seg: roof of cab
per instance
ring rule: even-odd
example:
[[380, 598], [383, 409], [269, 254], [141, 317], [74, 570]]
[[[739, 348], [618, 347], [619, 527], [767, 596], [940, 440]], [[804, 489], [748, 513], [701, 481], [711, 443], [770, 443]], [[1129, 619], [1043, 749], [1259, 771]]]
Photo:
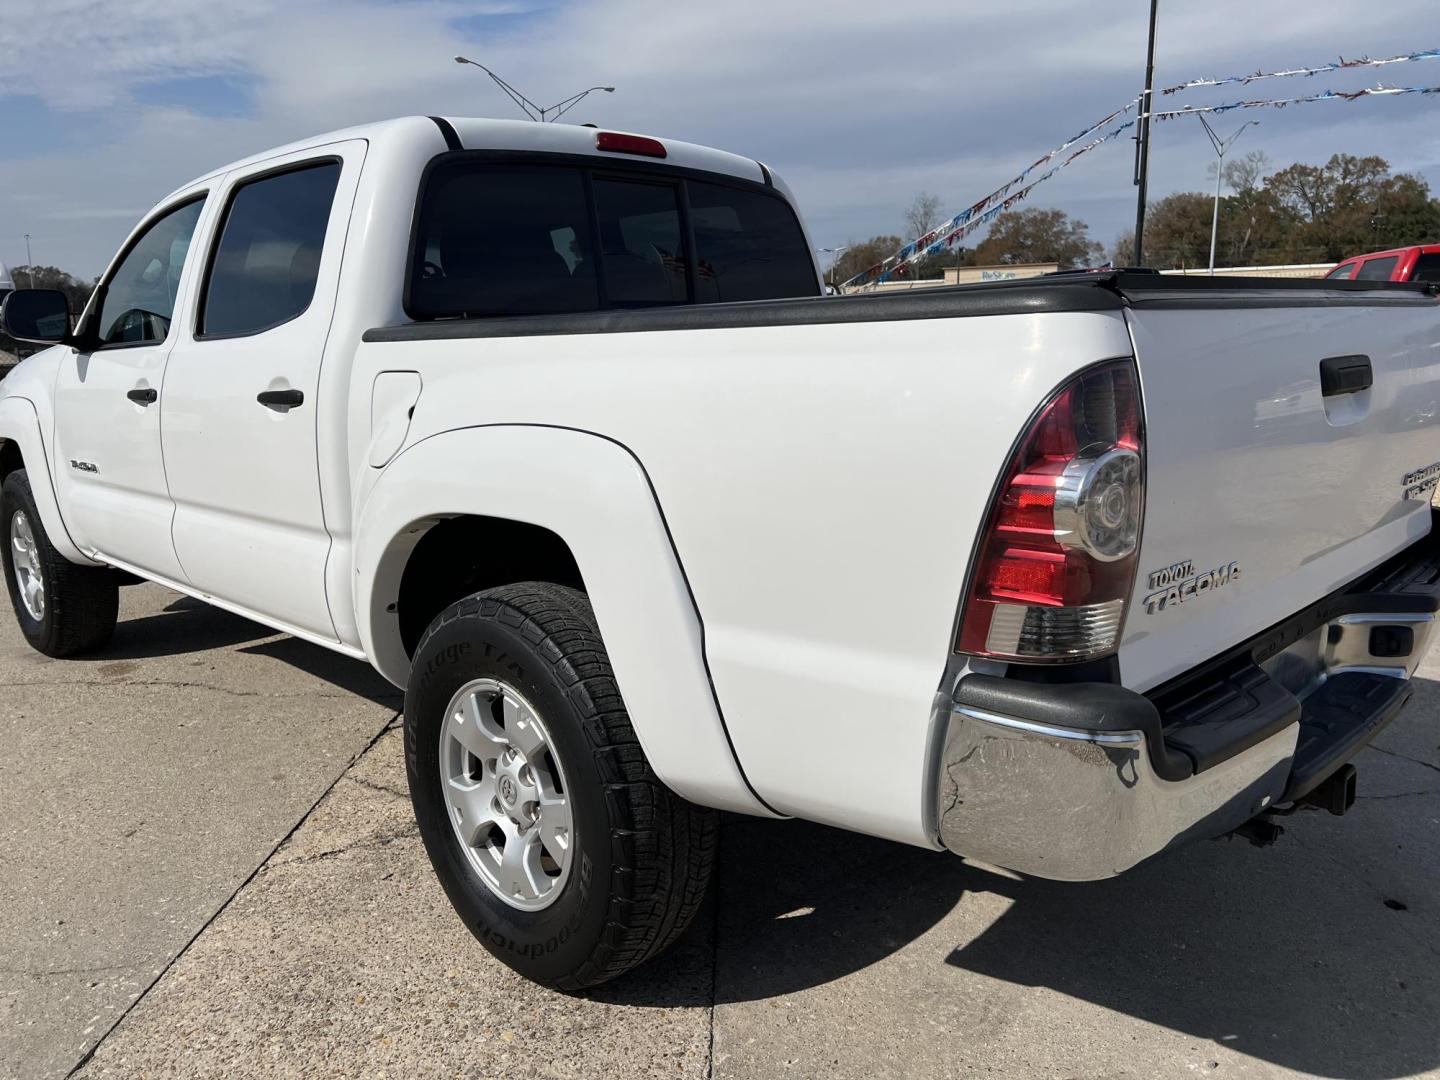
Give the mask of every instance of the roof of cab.
[[[575, 125], [500, 119], [449, 117], [409, 116], [336, 130], [261, 151], [204, 173], [177, 189], [168, 198], [229, 171], [287, 154], [351, 139], [364, 139], [382, 143], [388, 134], [422, 124], [435, 131], [437, 139], [445, 139], [440, 119], [449, 124], [458, 136], [462, 149], [522, 150], [583, 155], [625, 160], [626, 155], [600, 151], [596, 146], [596, 128]], [[757, 182], [771, 183], [769, 171], [754, 159], [682, 141], [661, 138], [667, 151], [666, 164], [725, 174]]]

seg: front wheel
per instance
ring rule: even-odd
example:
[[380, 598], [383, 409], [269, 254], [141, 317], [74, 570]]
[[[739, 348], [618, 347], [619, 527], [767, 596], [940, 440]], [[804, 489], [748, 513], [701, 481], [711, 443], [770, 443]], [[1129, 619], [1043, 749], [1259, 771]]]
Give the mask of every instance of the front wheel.
[[0, 535], [4, 544], [3, 560], [6, 583], [20, 627], [28, 643], [42, 654], [59, 659], [96, 651], [111, 639], [118, 617], [118, 587], [116, 578], [109, 569], [81, 566], [69, 562], [54, 548], [41, 521], [26, 470], [12, 471], [0, 486]]
[[664, 787], [649, 767], [629, 721], [587, 598], [572, 588], [533, 582], [486, 590], [452, 605], [433, 621], [417, 648], [406, 698], [405, 727], [407, 770], [412, 801], [429, 857], [454, 907], [477, 938], [501, 961], [536, 982], [571, 991], [608, 981], [663, 950], [685, 930], [704, 897], [716, 849], [716, 815], [686, 802]]

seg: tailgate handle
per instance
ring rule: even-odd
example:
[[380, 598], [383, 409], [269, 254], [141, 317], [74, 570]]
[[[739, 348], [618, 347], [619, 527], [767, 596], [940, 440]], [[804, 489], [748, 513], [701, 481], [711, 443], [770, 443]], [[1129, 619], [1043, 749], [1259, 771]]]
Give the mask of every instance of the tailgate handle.
[[1348, 355], [1325, 358], [1320, 363], [1322, 394], [1326, 397], [1351, 394], [1370, 388], [1373, 384], [1373, 374], [1370, 358], [1365, 355]]

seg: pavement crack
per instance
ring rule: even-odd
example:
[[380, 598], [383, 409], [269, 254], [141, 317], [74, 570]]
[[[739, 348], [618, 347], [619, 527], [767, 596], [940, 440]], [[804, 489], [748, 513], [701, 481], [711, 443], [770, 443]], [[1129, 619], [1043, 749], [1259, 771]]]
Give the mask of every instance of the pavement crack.
[[388, 794], [403, 799], [409, 799], [409, 793], [390, 786], [359, 777], [347, 777], [349, 781], [358, 785], [374, 791]]
[[1397, 758], [1436, 772], [1440, 772], [1440, 766], [1424, 760], [1397, 751], [1389, 750], [1371, 743], [1369, 748], [1386, 755]]
[[250, 690], [241, 690], [196, 681], [149, 679], [116, 681], [85, 679], [67, 679], [63, 680], [33, 680], [11, 681], [6, 683], [7, 688], [25, 687], [32, 688], [53, 688], [61, 686], [105, 688], [110, 689], [137, 688], [178, 688], [204, 690], [240, 698], [292, 699], [296, 698], [321, 699], [350, 699], [355, 696], [347, 692], [329, 693], [311, 690], [291, 692], [266, 692]]
[[301, 854], [275, 863], [276, 867], [310, 863], [334, 858], [347, 853], [364, 850], [371, 850], [386, 847], [398, 841], [418, 836], [418, 825], [412, 823], [401, 828], [388, 832], [377, 833], [339, 847], [312, 853]]
[[1356, 800], [1381, 800], [1398, 799], [1440, 794], [1440, 789], [1428, 789], [1418, 791], [1371, 795], [1355, 795]]
[[395, 720], [392, 715], [376, 732], [363, 748], [351, 758], [293, 825], [271, 848], [244, 879], [202, 924], [190, 938], [131, 1001], [96, 1039], [93, 1045], [83, 1053], [66, 1075], [66, 1080], [76, 1075], [91, 1061], [104, 1043], [179, 961], [186, 955], [196, 942], [228, 909], [235, 900], [250, 884], [293, 837], [352, 768], [367, 755], [392, 728]]

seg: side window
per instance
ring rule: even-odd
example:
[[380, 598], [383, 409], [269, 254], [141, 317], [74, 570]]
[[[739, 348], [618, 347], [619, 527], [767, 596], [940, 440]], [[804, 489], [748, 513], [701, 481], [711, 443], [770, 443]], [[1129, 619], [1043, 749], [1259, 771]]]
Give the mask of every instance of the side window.
[[819, 295], [819, 287], [813, 261], [795, 214], [783, 200], [763, 193], [698, 181], [688, 181], [688, 192], [697, 253], [698, 301], [705, 302], [741, 301]]
[[199, 324], [199, 336], [236, 336], [268, 330], [303, 314], [313, 298], [328, 221], [341, 170], [339, 162], [329, 161], [263, 177], [237, 186], [230, 199], [208, 275]]
[[167, 337], [186, 256], [204, 201], [200, 196], [170, 211], [154, 222], [129, 250], [104, 286], [104, 296], [99, 311], [98, 332], [101, 346], [158, 343]]
[[419, 217], [407, 308], [415, 318], [575, 312], [598, 309], [599, 299], [583, 173], [573, 168], [474, 164], [461, 162], [438, 166], [427, 179]]
[[1343, 263], [1325, 275], [1325, 279], [1350, 280], [1353, 276], [1359, 264], [1357, 263]]
[[685, 257], [677, 187], [667, 184], [597, 178], [593, 184], [607, 297], [611, 307], [643, 307], [687, 302], [688, 294]]
[[1399, 256], [1388, 256], [1390, 257], [1367, 260], [1360, 264], [1360, 268], [1355, 280], [1389, 281], [1399, 260]]
[[1411, 280], [1418, 282], [1440, 282], [1440, 253], [1425, 253], [1418, 257]]

